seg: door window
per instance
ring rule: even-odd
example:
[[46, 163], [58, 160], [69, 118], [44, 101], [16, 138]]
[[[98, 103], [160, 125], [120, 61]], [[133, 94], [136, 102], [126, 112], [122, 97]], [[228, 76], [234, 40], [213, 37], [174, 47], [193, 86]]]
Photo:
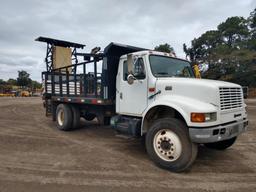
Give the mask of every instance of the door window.
[[[136, 79], [145, 79], [146, 75], [145, 74], [145, 67], [144, 62], [142, 58], [136, 58], [134, 59], [133, 72], [135, 74], [133, 74]], [[127, 81], [128, 72], [128, 68], [127, 61], [124, 61], [123, 66], [123, 80], [126, 81]]]

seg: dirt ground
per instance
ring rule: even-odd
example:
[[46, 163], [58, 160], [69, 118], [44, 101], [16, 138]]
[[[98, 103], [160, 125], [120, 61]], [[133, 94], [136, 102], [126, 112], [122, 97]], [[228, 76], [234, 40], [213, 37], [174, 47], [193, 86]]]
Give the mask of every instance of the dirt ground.
[[40, 191], [70, 191], [74, 192], [79, 191], [159, 191], [163, 190], [172, 191], [256, 191], [256, 99], [251, 99], [247, 100], [250, 125], [249, 130], [240, 136], [236, 144], [226, 151], [218, 151], [207, 149], [201, 146], [195, 163], [190, 171], [186, 173], [176, 174], [156, 167], [149, 159], [147, 155], [143, 143], [138, 139], [130, 139], [118, 137], [110, 127], [99, 126], [96, 122], [92, 123], [87, 123], [83, 122], [82, 128], [71, 132], [63, 132], [56, 130], [54, 122], [44, 116], [44, 111], [41, 98], [0, 98], [0, 192], [19, 191], [29, 192]]

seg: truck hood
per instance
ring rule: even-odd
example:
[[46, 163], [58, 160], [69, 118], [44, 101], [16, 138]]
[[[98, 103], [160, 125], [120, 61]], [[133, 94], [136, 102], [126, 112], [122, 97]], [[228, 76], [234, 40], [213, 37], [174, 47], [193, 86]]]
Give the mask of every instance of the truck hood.
[[180, 78], [174, 77], [176, 78], [158, 78], [156, 82], [156, 91], [160, 90], [162, 95], [171, 94], [169, 95], [177, 96], [188, 97], [192, 99], [200, 100], [200, 101], [213, 104], [217, 106], [219, 106], [219, 88], [222, 87], [236, 87], [240, 88], [241, 86], [236, 84], [222, 81], [211, 80], [205, 79], [183, 78]]

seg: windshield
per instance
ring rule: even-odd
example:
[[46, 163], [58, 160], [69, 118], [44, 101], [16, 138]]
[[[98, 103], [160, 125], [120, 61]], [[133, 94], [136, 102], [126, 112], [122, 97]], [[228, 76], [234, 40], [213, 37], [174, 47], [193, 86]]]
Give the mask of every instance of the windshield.
[[194, 77], [194, 74], [191, 67], [189, 62], [187, 61], [182, 60], [174, 58], [164, 56], [156, 55], [150, 55], [149, 57], [151, 69], [154, 76], [157, 77]]

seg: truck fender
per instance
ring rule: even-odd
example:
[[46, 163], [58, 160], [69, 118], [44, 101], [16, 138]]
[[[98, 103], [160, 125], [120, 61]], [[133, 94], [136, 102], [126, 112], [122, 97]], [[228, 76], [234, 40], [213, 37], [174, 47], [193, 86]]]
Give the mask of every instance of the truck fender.
[[193, 99], [187, 97], [181, 96], [172, 96], [168, 95], [170, 96], [164, 96], [160, 97], [157, 99], [152, 103], [147, 108], [143, 113], [142, 116], [141, 131], [141, 135], [142, 135], [146, 132], [145, 119], [147, 115], [153, 108], [158, 107], [167, 107], [173, 110], [179, 114], [186, 124], [186, 125], [191, 126], [192, 124], [190, 121], [190, 113], [193, 112], [215, 112], [217, 107], [209, 103], [207, 103]]

